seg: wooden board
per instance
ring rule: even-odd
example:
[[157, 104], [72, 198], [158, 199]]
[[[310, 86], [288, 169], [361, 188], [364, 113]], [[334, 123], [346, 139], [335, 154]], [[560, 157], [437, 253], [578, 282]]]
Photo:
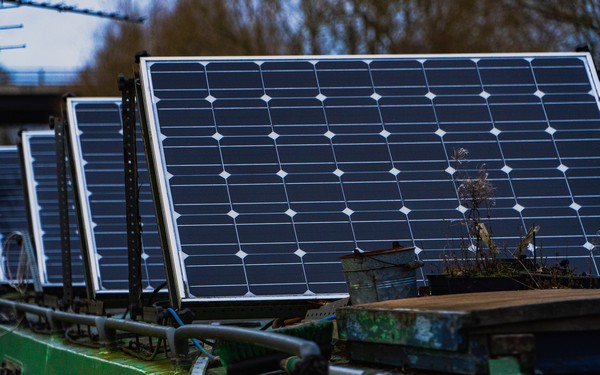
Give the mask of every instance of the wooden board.
[[[475, 293], [435, 296], [388, 301], [341, 308], [336, 311], [340, 339], [347, 341], [348, 355], [353, 360], [398, 366], [408, 366], [419, 369], [468, 374], [489, 373], [491, 364], [499, 358], [510, 357], [529, 373], [534, 368], [543, 372], [560, 368], [567, 371], [575, 367], [585, 366], [595, 371], [600, 369], [599, 353], [593, 342], [600, 332], [600, 290], [566, 289]], [[568, 354], [564, 348], [572, 349]]]
[[529, 323], [538, 325], [542, 322], [546, 321], [559, 328], [560, 324], [567, 324], [572, 328], [574, 322], [580, 320], [588, 325], [590, 321], [600, 321], [600, 290], [568, 289], [546, 290], [509, 291], [447, 295], [395, 300], [354, 306], [338, 309], [338, 321], [341, 337], [348, 340], [406, 345], [436, 349], [458, 350], [466, 341], [466, 333], [474, 330], [491, 329], [502, 332], [502, 327], [523, 326]]

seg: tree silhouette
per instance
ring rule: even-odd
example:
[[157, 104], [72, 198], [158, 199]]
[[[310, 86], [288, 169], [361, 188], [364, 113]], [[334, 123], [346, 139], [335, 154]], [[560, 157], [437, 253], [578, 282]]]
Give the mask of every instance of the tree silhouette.
[[[143, 26], [115, 22], [105, 30], [100, 46], [88, 66], [81, 72], [79, 93], [86, 95], [118, 95], [116, 78], [119, 73], [130, 73], [135, 52], [144, 49], [157, 56], [179, 56], [315, 54], [369, 54], [392, 53], [396, 54], [570, 51], [580, 44], [598, 45], [600, 25], [600, 0], [474, 0], [299, 0], [294, 2], [286, 0], [181, 0], [167, 5], [162, 1], [155, 1], [150, 8], [149, 21]], [[124, 11], [135, 14], [136, 8], [129, 2], [123, 2]]]

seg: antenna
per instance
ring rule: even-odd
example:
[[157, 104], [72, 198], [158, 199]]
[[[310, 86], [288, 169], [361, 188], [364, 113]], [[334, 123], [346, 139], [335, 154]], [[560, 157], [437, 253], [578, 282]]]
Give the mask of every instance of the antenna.
[[54, 4], [47, 2], [38, 2], [27, 0], [0, 0], [0, 5], [4, 5], [4, 3], [8, 3], [15, 4], [16, 7], [21, 6], [26, 6], [58, 11], [59, 12], [66, 12], [105, 18], [107, 18], [124, 22], [137, 23], [142, 23], [147, 19], [144, 17], [136, 17], [125, 14], [120, 14], [116, 12], [109, 12], [99, 11], [91, 9], [79, 8], [73, 5], [67, 5], [63, 3], [58, 3]]
[[[7, 30], [9, 30], [23, 28], [23, 24], [14, 24], [12, 25], [0, 25], [0, 31]], [[24, 44], [21, 44], [17, 45], [3, 45], [5, 46], [0, 45], [0, 51], [4, 50], [13, 49], [25, 48], [27, 46]]]

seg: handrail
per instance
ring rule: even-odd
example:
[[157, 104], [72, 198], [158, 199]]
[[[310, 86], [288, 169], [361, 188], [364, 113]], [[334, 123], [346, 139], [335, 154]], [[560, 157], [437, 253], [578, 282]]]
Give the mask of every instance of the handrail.
[[273, 332], [268, 332], [237, 327], [201, 324], [193, 324], [180, 327], [175, 331], [175, 340], [180, 341], [192, 338], [199, 337], [218, 339], [224, 339], [246, 343], [250, 343], [277, 350], [302, 357], [316, 355], [320, 355], [320, 349], [316, 343], [295, 337]]
[[146, 336], [158, 337], [167, 340], [174, 353], [174, 360], [176, 367], [184, 369], [191, 365], [191, 361], [188, 355], [189, 348], [188, 343], [189, 339], [198, 337], [229, 340], [246, 343], [250, 343], [301, 357], [303, 359], [310, 357], [318, 357], [322, 354], [317, 344], [312, 341], [272, 332], [266, 332], [247, 328], [201, 324], [191, 324], [176, 328], [147, 323], [119, 319], [65, 312], [17, 301], [13, 301], [0, 298], [0, 308], [10, 308], [16, 313], [29, 313], [44, 317], [48, 320], [52, 332], [56, 332], [57, 323], [62, 322], [87, 325], [97, 329], [101, 344], [107, 347], [115, 346], [116, 339], [116, 331], [121, 331]]

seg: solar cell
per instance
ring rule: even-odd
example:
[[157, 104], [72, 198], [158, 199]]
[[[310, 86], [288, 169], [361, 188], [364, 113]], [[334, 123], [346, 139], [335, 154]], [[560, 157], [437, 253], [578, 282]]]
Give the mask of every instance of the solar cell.
[[[97, 293], [128, 293], [128, 255], [127, 250], [125, 205], [123, 140], [120, 108], [121, 98], [69, 98], [67, 102], [69, 123], [68, 136], [69, 147], [73, 158], [73, 177], [80, 218], [80, 232], [84, 233], [82, 247], [84, 255], [91, 268], [91, 284]], [[152, 290], [164, 282], [164, 264], [157, 229], [141, 141], [140, 135], [139, 140], [140, 212], [143, 229], [142, 234], [143, 251], [142, 256], [142, 276], [144, 289]]]
[[[25, 214], [24, 200], [18, 151], [16, 146], [0, 146], [0, 243], [4, 244], [12, 232], [17, 231], [25, 232], [27, 229], [27, 220]], [[16, 276], [19, 259], [20, 248], [14, 241], [10, 241], [7, 248], [2, 247], [0, 258], [1, 265], [0, 270], [0, 282], [5, 282], [9, 281], [9, 275]]]
[[[24, 175], [27, 186], [26, 196], [31, 227], [32, 239], [34, 243], [38, 259], [43, 260], [38, 263], [40, 278], [43, 286], [57, 286], [62, 285], [62, 261], [61, 234], [59, 210], [56, 161], [56, 150], [55, 135], [53, 131], [24, 131], [21, 136], [23, 153]], [[82, 260], [79, 243], [77, 220], [75, 213], [70, 176], [68, 176], [69, 212], [69, 222], [71, 237], [70, 245], [71, 249], [72, 279], [74, 284], [82, 285], [85, 280]]]
[[[598, 81], [590, 55], [582, 53], [554, 54], [479, 55], [166, 58], [154, 57], [141, 59], [140, 71], [147, 116], [148, 147], [156, 174], [154, 191], [164, 213], [162, 230], [167, 239], [181, 301], [288, 299], [337, 297], [347, 292], [338, 257], [351, 251], [388, 248], [393, 240], [416, 248], [417, 256], [427, 264], [420, 277], [429, 272], [440, 271], [444, 255], [465, 245], [467, 211], [456, 191], [467, 175], [474, 177], [484, 163], [494, 186], [495, 205], [490, 208], [490, 229], [499, 246], [513, 248], [531, 225], [542, 226], [536, 242], [550, 262], [567, 257], [578, 270], [598, 274], [597, 254], [593, 251], [600, 226], [600, 146], [600, 114], [598, 102]], [[453, 154], [459, 149], [468, 149], [468, 161], [453, 161]]]

